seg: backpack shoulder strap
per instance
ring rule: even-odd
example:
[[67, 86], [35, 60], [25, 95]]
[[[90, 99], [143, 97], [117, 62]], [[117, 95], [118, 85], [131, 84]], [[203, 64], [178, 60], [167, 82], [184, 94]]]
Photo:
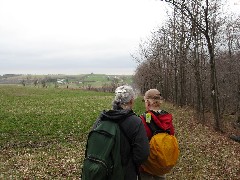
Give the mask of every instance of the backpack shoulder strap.
[[146, 121], [146, 113], [142, 113], [144, 114], [140, 115], [140, 117], [142, 121], [142, 122], [144, 125], [144, 127], [146, 131], [149, 141], [150, 140], [152, 136], [152, 132], [149, 126], [148, 127], [148, 123]]
[[167, 111], [163, 110], [161, 110], [159, 114], [169, 114]]
[[159, 133], [159, 132], [163, 132], [163, 129], [162, 131], [161, 127], [158, 126], [156, 122], [158, 121], [158, 119], [154, 114], [153, 112], [149, 111], [148, 114], [149, 112], [151, 116], [151, 120], [149, 124], [148, 122], [148, 125], [151, 130], [153, 134], [153, 135]]
[[[164, 130], [161, 126], [161, 124], [158, 118], [154, 113], [155, 112], [149, 111], [146, 112], [140, 116], [143, 121], [144, 124], [147, 132], [148, 136], [152, 137], [154, 134], [161, 133], [165, 132], [169, 134], [169, 130]], [[147, 118], [150, 118], [150, 121], [146, 122], [146, 116], [151, 116]], [[163, 111], [159, 114], [169, 114], [165, 111]], [[147, 114], [148, 113], [150, 114]]]

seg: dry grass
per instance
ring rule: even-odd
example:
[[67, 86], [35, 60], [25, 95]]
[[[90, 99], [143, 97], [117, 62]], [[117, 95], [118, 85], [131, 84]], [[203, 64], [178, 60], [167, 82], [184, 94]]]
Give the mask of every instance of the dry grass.
[[168, 111], [173, 113], [174, 117], [174, 121], [176, 134], [179, 142], [180, 150], [181, 151], [179, 161], [177, 165], [168, 176], [168, 179], [195, 179], [200, 180], [211, 179], [215, 180], [218, 179], [235, 180], [240, 179], [240, 144], [231, 140], [225, 135], [215, 131], [211, 127], [205, 126], [201, 124], [194, 120], [193, 113], [190, 109], [186, 108], [174, 108], [170, 105], [165, 106], [168, 110]]
[[[9, 97], [0, 96], [1, 100], [5, 105], [1, 107], [0, 123], [0, 179], [79, 179], [83, 160], [87, 133], [83, 131], [78, 131], [77, 126], [81, 129], [85, 126], [89, 128], [99, 110], [102, 109], [111, 102], [111, 97], [102, 95], [97, 98], [97, 93], [92, 100], [90, 99], [87, 105], [92, 104], [90, 108], [79, 101], [88, 95], [79, 95], [78, 92], [56, 91], [49, 92], [45, 90], [30, 90], [33, 92], [24, 95], [28, 98], [21, 99], [20, 104], [28, 104], [22, 107], [18, 103], [11, 113], [9, 108], [4, 109], [13, 102], [17, 103], [15, 94], [8, 89]], [[187, 108], [176, 108], [166, 102], [162, 108], [173, 114], [176, 135], [178, 139], [181, 153], [178, 163], [171, 173], [167, 175], [168, 179], [190, 180], [194, 179], [201, 180], [210, 179], [235, 180], [240, 179], [240, 144], [233, 141], [224, 135], [215, 131], [211, 128], [198, 123], [194, 119], [192, 111]], [[42, 126], [41, 124], [33, 123], [34, 127], [32, 127], [30, 122], [33, 118], [40, 117], [35, 113], [39, 113], [41, 109], [45, 111], [46, 120], [49, 119], [61, 129], [61, 133], [55, 130], [54, 125]], [[84, 112], [95, 111], [95, 115], [91, 118], [84, 114], [85, 121], [81, 120], [73, 112], [80, 111], [79, 116], [83, 115], [83, 111], [80, 107], [86, 106]], [[52, 120], [52, 114], [47, 111], [55, 112], [56, 108], [60, 114], [56, 122]], [[139, 100], [136, 104], [137, 113], [141, 112], [143, 108], [143, 104]], [[13, 120], [21, 122], [22, 127], [15, 126]], [[26, 89], [17, 89], [16, 92], [20, 93], [26, 92]], [[43, 132], [35, 129], [36, 124], [45, 131]], [[55, 100], [53, 105], [48, 101], [48, 97]], [[24, 131], [26, 136], [22, 136], [25, 127], [29, 129]], [[20, 116], [25, 117], [27, 114], [28, 121], [24, 118], [19, 118]], [[61, 122], [65, 126], [60, 126], [57, 122]], [[42, 100], [46, 98], [47, 105]], [[32, 108], [29, 102], [34, 102]], [[38, 110], [34, 109], [38, 103]], [[42, 98], [37, 98], [40, 93]], [[37, 101], [42, 102], [42, 104], [35, 102]], [[8, 122], [13, 124], [3, 124]], [[68, 108], [66, 110], [66, 102]], [[51, 132], [48, 128], [52, 128]], [[94, 100], [94, 103], [89, 102]]]

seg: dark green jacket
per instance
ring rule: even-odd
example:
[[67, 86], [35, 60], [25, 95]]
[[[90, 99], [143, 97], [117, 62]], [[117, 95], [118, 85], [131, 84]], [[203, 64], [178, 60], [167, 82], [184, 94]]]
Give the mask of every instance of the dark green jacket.
[[[128, 110], [120, 109], [119, 110], [115, 110], [103, 111], [102, 114], [103, 118], [107, 118], [118, 123], [119, 123], [121, 131], [121, 158], [123, 166], [125, 167], [127, 172], [125, 175], [125, 180], [133, 180], [137, 179], [137, 175], [139, 166], [148, 158], [149, 154], [149, 143], [144, 126], [140, 118], [136, 116], [136, 115], [132, 110]], [[98, 120], [94, 125], [94, 127], [98, 125]]]

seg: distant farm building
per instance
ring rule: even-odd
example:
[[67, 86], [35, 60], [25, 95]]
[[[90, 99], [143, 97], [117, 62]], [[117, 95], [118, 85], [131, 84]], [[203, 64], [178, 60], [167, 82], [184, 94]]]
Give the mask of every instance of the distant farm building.
[[57, 83], [60, 84], [66, 84], [66, 79], [57, 79]]

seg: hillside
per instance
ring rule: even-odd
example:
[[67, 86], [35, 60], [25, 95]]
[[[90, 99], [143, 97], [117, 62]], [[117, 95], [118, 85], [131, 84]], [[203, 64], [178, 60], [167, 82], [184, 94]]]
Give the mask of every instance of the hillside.
[[[101, 110], [110, 107], [113, 95], [112, 93], [105, 93], [82, 91], [78, 91], [70, 89], [41, 88], [17, 86], [12, 86], [0, 85], [0, 152], [0, 179], [79, 179], [84, 153], [87, 133]], [[239, 169], [240, 159], [240, 144], [231, 140], [223, 134], [216, 132], [212, 129], [198, 123], [193, 117], [193, 112], [188, 108], [181, 108], [175, 107], [168, 103], [164, 103], [162, 108], [173, 114], [176, 135], [178, 139], [180, 148], [180, 155], [179, 162], [170, 174], [168, 174], [168, 179], [191, 180], [220, 179], [235, 180], [240, 179]], [[144, 105], [140, 96], [136, 101], [134, 111], [138, 114], [144, 111]]]
[[60, 74], [56, 75], [52, 74], [46, 75], [35, 75], [27, 74], [29, 75], [13, 74], [6, 74], [2, 76], [0, 76], [0, 84], [18, 84], [34, 86], [41, 86], [44, 82], [47, 86], [51, 86], [66, 87], [66, 86], [74, 88], [83, 87], [101, 87], [105, 85], [111, 85], [112, 83], [127, 84], [131, 84], [132, 82], [132, 76], [130, 75], [118, 75], [96, 74], [92, 73], [90, 74], [68, 75]]
[[176, 135], [179, 141], [180, 151], [180, 158], [178, 164], [174, 169], [168, 176], [169, 179], [211, 179], [236, 179], [240, 179], [240, 154], [239, 147], [240, 149], [240, 144], [231, 140], [226, 136], [220, 133], [216, 132], [211, 128], [198, 123], [193, 117], [193, 113], [190, 109], [186, 108], [176, 108], [169, 104], [167, 104], [166, 109], [174, 114], [174, 120]]

